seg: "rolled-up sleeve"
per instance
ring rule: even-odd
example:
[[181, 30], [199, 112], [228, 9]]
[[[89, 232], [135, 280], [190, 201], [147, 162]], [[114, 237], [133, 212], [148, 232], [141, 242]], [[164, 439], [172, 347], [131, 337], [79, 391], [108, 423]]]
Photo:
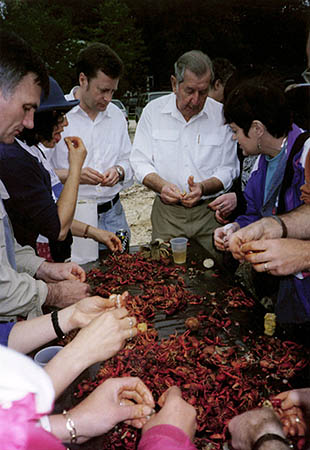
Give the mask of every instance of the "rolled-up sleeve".
[[38, 316], [42, 314], [42, 306], [46, 299], [48, 291], [47, 285], [43, 281], [37, 280], [33, 278], [38, 268], [42, 263], [44, 259], [37, 257], [31, 247], [22, 247], [15, 242], [15, 257], [18, 271], [14, 270], [10, 265], [7, 258], [3, 221], [0, 219], [0, 320], [7, 320], [14, 319], [19, 315], [30, 318]]
[[1, 260], [0, 267], [0, 284], [1, 288], [0, 299], [0, 319], [13, 319], [18, 315], [30, 318], [38, 316], [42, 314], [42, 310], [41, 308], [46, 299], [48, 290], [46, 283], [42, 281], [36, 280], [26, 273], [18, 273], [3, 261], [3, 257], [2, 253], [6, 250], [0, 249], [0, 256]]

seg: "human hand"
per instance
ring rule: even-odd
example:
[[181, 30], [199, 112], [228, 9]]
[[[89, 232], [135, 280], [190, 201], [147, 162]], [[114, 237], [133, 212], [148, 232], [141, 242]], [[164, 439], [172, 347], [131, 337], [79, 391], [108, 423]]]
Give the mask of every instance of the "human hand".
[[272, 433], [280, 435], [281, 437], [285, 437], [282, 428], [280, 421], [274, 411], [270, 408], [262, 408], [260, 409], [255, 409], [236, 416], [229, 422], [228, 426], [232, 439], [231, 438], [232, 445], [235, 450], [251, 450], [255, 442], [263, 435], [267, 433]]
[[65, 263], [52, 263], [44, 261], [37, 270], [36, 274], [36, 278], [43, 280], [48, 283], [51, 283], [66, 280], [78, 280], [83, 283], [86, 279], [86, 274], [84, 270], [77, 264], [73, 262]]
[[296, 239], [273, 239], [254, 241], [241, 245], [241, 252], [243, 253], [245, 260], [251, 263], [256, 271], [261, 272], [267, 272], [279, 276], [293, 274], [306, 269], [310, 268], [310, 257], [309, 259], [310, 242]]
[[310, 204], [310, 184], [308, 183], [306, 183], [300, 187], [301, 194], [300, 199], [302, 201], [307, 204]]
[[75, 137], [65, 137], [64, 140], [68, 149], [68, 159], [70, 168], [73, 164], [74, 164], [78, 165], [80, 169], [82, 167], [84, 162], [87, 155], [87, 151], [81, 138], [77, 137], [73, 136]]
[[232, 234], [236, 231], [237, 231], [239, 226], [235, 221], [234, 223], [230, 223], [224, 226], [225, 227], [216, 228], [214, 232], [214, 244], [216, 248], [220, 251], [229, 251], [229, 239]]
[[210, 203], [209, 203], [208, 207], [217, 213], [216, 217], [221, 217], [219, 218], [224, 219], [231, 214], [234, 209], [236, 208], [237, 204], [237, 198], [236, 193], [232, 192], [224, 194], [223, 194], [218, 197]]
[[[79, 437], [78, 442], [84, 442], [93, 437], [106, 433], [114, 427], [117, 423], [130, 420], [132, 425], [140, 429], [146, 421], [147, 416], [151, 414], [155, 405], [151, 392], [139, 378], [127, 377], [121, 378], [112, 378], [107, 380], [94, 390], [89, 396], [73, 409], [69, 412], [73, 420]], [[127, 398], [130, 404], [124, 404]], [[132, 401], [136, 402], [133, 405]]]
[[[100, 315], [104, 312], [126, 305], [128, 295], [127, 291], [117, 297], [114, 293], [108, 298], [103, 298], [99, 296], [87, 297], [68, 307], [59, 311], [58, 316], [61, 329], [65, 332], [77, 328], [82, 328], [88, 325], [92, 320]], [[118, 307], [117, 301], [120, 305]]]
[[122, 244], [119, 238], [112, 232], [93, 227], [90, 227], [88, 232], [88, 236], [92, 238], [98, 242], [101, 242], [105, 244], [110, 250], [114, 252], [117, 251], [122, 251]]
[[89, 297], [91, 293], [91, 289], [89, 285], [76, 280], [66, 280], [56, 283], [47, 283], [48, 291], [45, 303], [48, 306], [56, 306], [59, 308], [64, 308], [71, 305], [80, 300], [86, 297]]
[[102, 181], [102, 174], [98, 171], [89, 167], [85, 167], [81, 169], [80, 180], [80, 184], [99, 185]]
[[215, 211], [215, 218], [220, 224], [224, 225], [229, 223], [229, 220], [224, 219], [221, 215], [221, 213], [219, 209]]
[[280, 393], [273, 399], [280, 401], [280, 405], [276, 407], [276, 411], [279, 415], [283, 428], [285, 434], [293, 436], [304, 436], [307, 432], [307, 424], [309, 423], [310, 413], [310, 389], [308, 388], [293, 390]]
[[100, 314], [89, 323], [86, 327], [82, 328], [73, 340], [66, 346], [66, 350], [70, 351], [72, 354], [76, 354], [86, 368], [97, 362], [107, 360], [116, 354], [125, 344], [127, 339], [131, 338], [137, 335], [136, 318], [132, 316], [128, 316], [129, 312], [124, 308], [119, 308]]
[[164, 424], [173, 425], [179, 428], [188, 435], [191, 440], [194, 438], [196, 427], [196, 411], [194, 407], [182, 399], [181, 389], [176, 386], [172, 386], [161, 396], [158, 402], [162, 409], [156, 414], [154, 414], [144, 426], [142, 431], [143, 435], [146, 431], [155, 426]]
[[182, 194], [177, 186], [171, 183], [166, 183], [162, 188], [160, 193], [161, 199], [165, 204], [176, 204], [180, 202], [182, 198]]
[[115, 167], [114, 166], [106, 170], [102, 175], [101, 186], [107, 186], [111, 187], [118, 183], [119, 181], [119, 175]]
[[278, 222], [271, 218], [266, 217], [255, 222], [247, 226], [242, 228], [238, 231], [232, 235], [229, 242], [230, 250], [234, 258], [243, 261], [245, 255], [242, 248], [243, 244], [253, 241], [265, 239], [275, 239], [281, 237], [283, 231], [281, 226]]
[[203, 194], [203, 188], [201, 183], [199, 182], [194, 182], [194, 178], [193, 176], [189, 176], [188, 181], [189, 191], [191, 192], [181, 197], [181, 202], [184, 206], [189, 208], [195, 206], [200, 200]]

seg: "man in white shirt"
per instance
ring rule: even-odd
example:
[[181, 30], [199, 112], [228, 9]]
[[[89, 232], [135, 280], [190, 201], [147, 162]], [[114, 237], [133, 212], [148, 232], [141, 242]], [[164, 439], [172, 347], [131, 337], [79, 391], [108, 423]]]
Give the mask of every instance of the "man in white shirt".
[[[81, 103], [67, 114], [68, 125], [62, 134], [61, 139], [51, 157], [51, 163], [63, 183], [66, 179], [68, 174], [68, 150], [64, 140], [65, 137], [75, 135], [81, 137], [87, 150], [87, 154], [81, 174], [79, 193], [79, 200], [96, 200], [98, 211], [98, 227], [106, 230], [115, 232], [120, 229], [125, 229], [130, 233], [123, 208], [119, 199], [119, 192], [132, 184], [133, 173], [129, 161], [131, 146], [126, 121], [120, 109], [111, 102], [114, 93], [118, 87], [119, 80], [123, 70], [123, 63], [115, 52], [109, 46], [95, 42], [80, 52], [76, 63], [79, 86], [74, 87], [66, 97], [66, 100], [79, 99]], [[103, 244], [99, 248], [105, 248]]]
[[161, 238], [168, 241], [171, 237], [184, 236], [195, 239], [219, 261], [221, 257], [212, 242], [212, 233], [218, 225], [208, 205], [214, 198], [228, 190], [239, 173], [239, 166], [235, 144], [232, 140], [231, 130], [224, 122], [221, 104], [208, 97], [209, 86], [213, 77], [212, 63], [208, 56], [199, 51], [190, 51], [181, 56], [175, 64], [175, 75], [171, 76], [173, 93], [154, 100], [145, 107], [137, 127], [131, 157], [131, 162], [137, 180], [157, 193], [152, 210], [152, 239]]

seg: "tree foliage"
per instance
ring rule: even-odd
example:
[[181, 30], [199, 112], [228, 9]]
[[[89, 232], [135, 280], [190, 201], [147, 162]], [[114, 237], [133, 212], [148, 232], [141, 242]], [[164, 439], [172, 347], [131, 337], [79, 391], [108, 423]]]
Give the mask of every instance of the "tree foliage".
[[75, 77], [73, 68], [77, 53], [80, 48], [93, 41], [108, 43], [123, 59], [126, 71], [120, 86], [120, 95], [127, 90], [146, 89], [146, 75], [153, 75], [156, 89], [162, 89], [169, 86], [169, 79], [175, 60], [183, 53], [191, 49], [200, 49], [205, 52], [212, 58], [218, 56], [226, 57], [238, 66], [242, 64], [261, 64], [276, 67], [288, 76], [293, 76], [303, 70], [305, 62], [305, 45], [307, 28], [309, 24], [310, 4], [308, 0], [230, 0], [55, 0], [9, 0], [5, 1], [4, 16], [0, 21], [0, 26], [12, 28], [33, 45], [46, 61], [52, 73], [66, 90], [70, 89]]

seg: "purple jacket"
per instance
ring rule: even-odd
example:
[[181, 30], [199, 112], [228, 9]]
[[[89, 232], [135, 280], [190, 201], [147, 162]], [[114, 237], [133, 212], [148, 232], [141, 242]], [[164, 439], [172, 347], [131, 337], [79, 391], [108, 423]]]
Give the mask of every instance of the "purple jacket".
[[182, 430], [177, 427], [170, 425], [158, 425], [149, 429], [142, 437], [140, 441], [138, 446], [138, 450], [197, 450], [196, 446], [191, 442], [189, 438]]
[[[239, 224], [241, 228], [246, 226], [262, 218], [263, 216], [261, 212], [263, 208], [267, 163], [265, 157], [261, 155], [258, 161], [258, 165], [257, 169], [253, 171], [244, 190], [244, 194], [247, 204], [246, 214], [237, 217], [235, 221]], [[300, 186], [304, 184], [304, 169], [299, 161], [303, 150], [302, 148], [295, 156], [293, 161], [294, 169], [294, 174], [291, 187], [286, 191], [285, 198], [285, 206], [287, 212], [298, 207], [302, 203], [299, 198], [301, 194], [300, 190]], [[288, 156], [296, 139], [302, 132], [300, 128], [293, 124], [293, 128], [288, 135], [287, 156]]]
[[[278, 323], [302, 323], [310, 321], [310, 277], [308, 276], [302, 279], [297, 278], [293, 275], [285, 277], [281, 277], [275, 310]], [[247, 203], [246, 214], [238, 217], [236, 221], [241, 228], [262, 218], [263, 217], [265, 184], [267, 165], [265, 158], [260, 156], [257, 169], [253, 171], [245, 189], [244, 193]], [[304, 183], [304, 169], [300, 161], [303, 150], [303, 148], [293, 157], [293, 165], [294, 173], [291, 186], [286, 190], [284, 199], [286, 212], [296, 208], [302, 204], [300, 197], [301, 193], [300, 188]], [[302, 131], [299, 127], [293, 124], [293, 129], [288, 135], [287, 156], [289, 155], [295, 140]]]

